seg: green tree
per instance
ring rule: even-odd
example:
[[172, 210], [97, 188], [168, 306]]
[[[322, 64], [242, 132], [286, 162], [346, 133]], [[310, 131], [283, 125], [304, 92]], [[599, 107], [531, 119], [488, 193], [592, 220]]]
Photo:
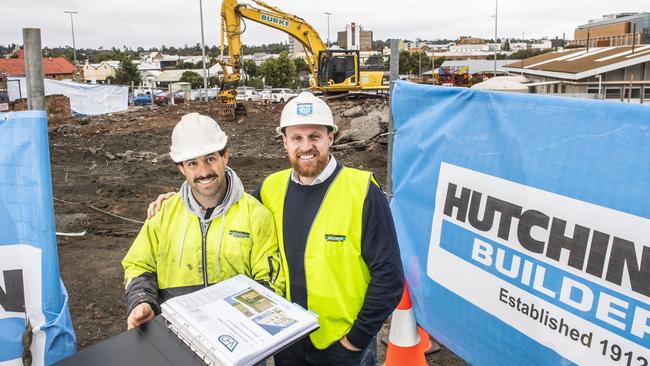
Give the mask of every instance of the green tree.
[[252, 87], [256, 89], [262, 89], [264, 86], [264, 82], [262, 78], [254, 77], [252, 77], [247, 81], [247, 85]]
[[208, 79], [208, 84], [210, 87], [219, 86], [219, 78], [216, 76], [210, 76]]
[[258, 76], [259, 68], [255, 62], [256, 61], [250, 60], [246, 60], [243, 64], [243, 69], [246, 75], [251, 78], [256, 77]]
[[435, 68], [440, 67], [445, 60], [445, 57], [437, 57], [439, 58], [434, 58], [433, 63], [433, 68]]
[[136, 85], [141, 82], [141, 77], [139, 72], [137, 68], [133, 63], [129, 57], [123, 57], [120, 61], [120, 65], [115, 74], [115, 84], [128, 85], [132, 83]]
[[372, 54], [366, 59], [365, 64], [368, 65], [382, 65], [384, 62], [382, 55], [378, 54]]
[[264, 77], [266, 81], [266, 84], [275, 87], [283, 87], [292, 88], [297, 85], [296, 66], [292, 59], [289, 57], [287, 52], [281, 52], [278, 58], [271, 58], [264, 62], [260, 67], [260, 75]]
[[304, 73], [310, 73], [310, 70], [308, 65], [304, 58], [300, 57], [298, 57], [293, 59], [296, 68], [296, 72], [299, 76], [300, 75]]
[[185, 61], [180, 64], [180, 69], [195, 69], [196, 67], [194, 63]]
[[185, 71], [181, 76], [181, 77], [179, 81], [183, 82], [187, 82], [191, 84], [192, 88], [199, 88], [203, 86], [203, 80], [202, 76], [198, 73], [193, 71]]

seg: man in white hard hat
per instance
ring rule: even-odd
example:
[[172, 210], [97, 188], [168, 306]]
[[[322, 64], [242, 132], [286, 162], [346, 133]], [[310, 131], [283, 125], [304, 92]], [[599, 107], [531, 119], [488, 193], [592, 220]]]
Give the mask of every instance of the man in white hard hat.
[[[395, 230], [389, 206], [372, 173], [342, 166], [329, 151], [337, 129], [329, 106], [311, 93], [303, 92], [285, 105], [277, 132], [281, 135], [291, 168], [271, 174], [253, 194], [271, 211], [274, 217], [286, 276], [286, 298], [319, 314], [319, 329], [274, 356], [276, 366], [299, 365], [360, 365], [367, 366], [376, 364], [376, 335], [401, 298], [404, 286], [403, 272]], [[149, 206], [148, 215], [153, 215], [167, 195], [162, 195]]]
[[342, 166], [329, 151], [337, 129], [329, 106], [311, 93], [303, 92], [284, 106], [277, 132], [281, 135], [291, 168], [271, 174], [254, 194], [274, 215], [287, 282], [285, 297], [319, 314], [319, 329], [275, 356], [276, 366], [297, 365], [374, 365], [376, 361], [376, 335], [401, 298], [404, 284], [403, 271], [393, 221], [388, 204], [372, 173]]
[[162, 204], [158, 215], [146, 221], [122, 262], [125, 273], [126, 297], [128, 308], [127, 326], [130, 330], [150, 320], [160, 312], [160, 304], [169, 298], [189, 293], [239, 274], [243, 274], [266, 285], [284, 296], [284, 275], [282, 271], [276, 232], [271, 214], [260, 202], [245, 192], [241, 181], [232, 169], [228, 167], [227, 136], [212, 118], [193, 112], [182, 117], [173, 130], [170, 155], [185, 179], [179, 191]]

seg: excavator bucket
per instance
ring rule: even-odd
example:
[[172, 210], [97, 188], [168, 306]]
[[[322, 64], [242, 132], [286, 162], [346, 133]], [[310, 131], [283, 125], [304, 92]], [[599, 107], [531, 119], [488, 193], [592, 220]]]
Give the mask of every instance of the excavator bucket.
[[214, 108], [214, 113], [220, 121], [226, 121], [233, 120], [240, 116], [246, 116], [246, 111], [245, 106], [241, 103], [225, 103], [219, 101], [213, 104]]
[[227, 120], [231, 120], [235, 119], [235, 111], [237, 104], [224, 103], [219, 101], [214, 104], [214, 111], [218, 119], [218, 120], [222, 121]]

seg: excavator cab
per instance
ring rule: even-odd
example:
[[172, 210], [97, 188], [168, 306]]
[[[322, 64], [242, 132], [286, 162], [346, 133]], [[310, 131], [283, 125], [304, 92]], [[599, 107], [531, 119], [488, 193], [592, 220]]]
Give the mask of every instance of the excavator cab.
[[318, 87], [325, 92], [346, 92], [352, 90], [357, 89], [359, 85], [359, 52], [352, 50], [324, 50], [319, 53]]

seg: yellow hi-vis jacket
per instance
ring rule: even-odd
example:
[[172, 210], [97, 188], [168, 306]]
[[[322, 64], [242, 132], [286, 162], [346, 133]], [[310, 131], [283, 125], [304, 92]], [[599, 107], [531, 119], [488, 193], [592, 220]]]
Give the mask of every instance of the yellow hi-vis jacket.
[[[362, 257], [361, 247], [363, 207], [369, 184], [374, 181], [370, 172], [344, 167], [332, 183], [311, 226], [305, 248], [304, 265], [308, 308], [318, 315], [320, 328], [309, 335], [316, 349], [324, 349], [347, 334], [350, 330], [362, 306], [371, 277], [367, 266]], [[265, 206], [269, 208], [275, 219], [281, 254], [285, 257], [283, 230], [283, 210], [291, 169], [272, 174], [266, 178], [262, 185], [260, 193]], [[290, 298], [289, 270], [286, 266], [287, 262], [283, 261], [285, 268], [287, 298]], [[332, 245], [335, 240], [338, 244]]]
[[[282, 271], [274, 222], [270, 212], [254, 198], [246, 193], [223, 214], [212, 221], [206, 233], [202, 235], [199, 217], [187, 210], [178, 193], [163, 203], [160, 211], [145, 223], [122, 262], [124, 268], [129, 312], [140, 302], [150, 302], [157, 311], [160, 304], [169, 298], [194, 291], [198, 289], [224, 280], [239, 274], [243, 274], [257, 281], [268, 284], [280, 295], [284, 295], [285, 279]], [[152, 299], [150, 295], [157, 290], [157, 296]], [[129, 284], [140, 288], [131, 290]]]

